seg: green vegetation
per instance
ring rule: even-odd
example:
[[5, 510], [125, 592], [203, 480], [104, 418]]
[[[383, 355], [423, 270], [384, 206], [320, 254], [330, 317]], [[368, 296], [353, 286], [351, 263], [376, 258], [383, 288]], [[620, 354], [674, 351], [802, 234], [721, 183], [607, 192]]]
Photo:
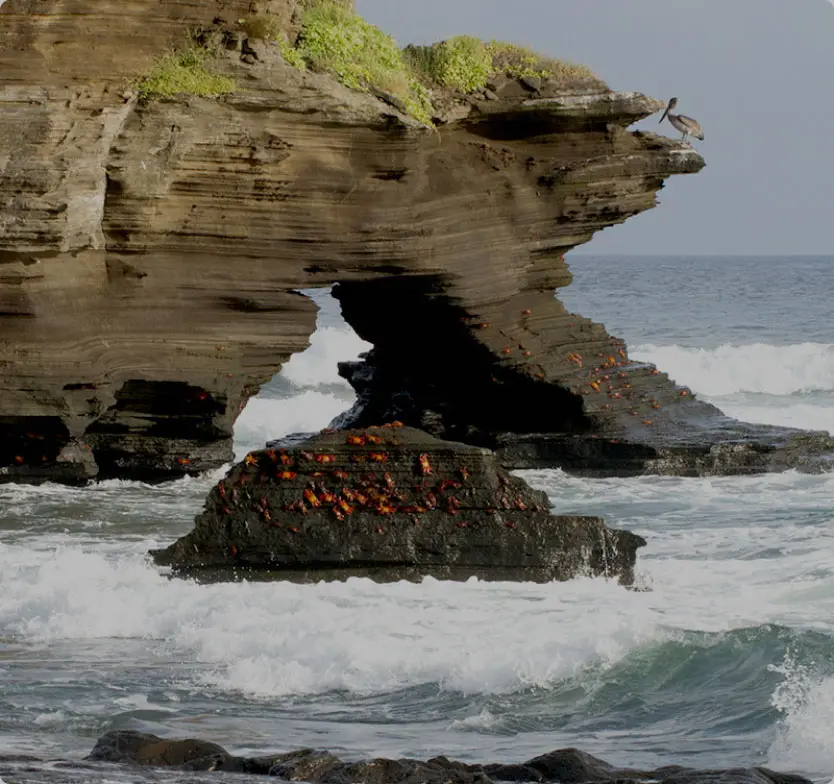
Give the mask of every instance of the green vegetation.
[[167, 54], [156, 63], [150, 72], [137, 80], [136, 85], [140, 97], [171, 97], [182, 93], [204, 97], [217, 97], [233, 92], [236, 86], [233, 79], [219, 74], [213, 73], [210, 69], [212, 53], [206, 49], [193, 44], [183, 52]]
[[284, 34], [278, 18], [270, 14], [267, 13], [263, 14], [255, 15], [239, 20], [239, 24], [242, 30], [248, 38], [259, 40], [280, 40]]
[[[268, 13], [252, 15], [237, 21], [242, 33], [248, 38], [275, 42], [285, 60], [298, 70], [311, 69], [332, 74], [347, 88], [390, 95], [392, 102], [423, 123], [430, 125], [433, 109], [430, 90], [444, 89], [467, 93], [483, 90], [490, 79], [502, 73], [515, 78], [532, 77], [562, 81], [598, 81], [590, 69], [567, 62], [544, 57], [528, 49], [497, 41], [485, 42], [470, 36], [457, 36], [430, 46], [409, 46], [402, 51], [392, 38], [364, 20], [354, 11], [350, 0], [304, 0], [301, 13], [301, 30], [295, 45], [289, 44], [280, 19]], [[137, 80], [136, 85], [141, 97], [167, 97], [182, 93], [206, 97], [216, 97], [235, 91], [235, 81], [212, 70], [213, 48], [194, 41], [181, 53], [169, 53], [159, 60], [150, 72]]]
[[495, 72], [502, 72], [512, 77], [519, 78], [525, 76], [530, 76], [560, 81], [581, 80], [591, 80], [599, 82], [599, 78], [586, 66], [541, 55], [527, 48], [504, 42], [491, 41], [486, 46], [490, 54]]
[[287, 61], [298, 68], [302, 66], [334, 74], [346, 87], [361, 90], [381, 90], [399, 99], [413, 117], [426, 124], [430, 124], [432, 108], [428, 92], [415, 76], [403, 57], [403, 53], [392, 38], [360, 17], [349, 6], [333, 0], [318, 0], [307, 3], [302, 13], [302, 29], [295, 47], [282, 42], [281, 51]]
[[430, 83], [467, 93], [483, 89], [489, 77], [493, 72], [492, 59], [488, 50], [481, 40], [470, 36], [459, 36], [428, 46], [410, 46], [406, 48], [405, 55], [412, 68], [418, 73], [422, 74]]
[[290, 45], [282, 34], [276, 41], [279, 47], [282, 57], [286, 60], [288, 64], [300, 71], [305, 71], [307, 67], [307, 63], [302, 52], [295, 47]]
[[491, 77], [501, 73], [517, 78], [525, 76], [561, 80], [599, 80], [587, 67], [542, 56], [528, 49], [504, 42], [492, 41], [487, 43], [469, 36], [460, 36], [427, 46], [408, 46], [404, 52], [413, 69], [431, 83], [468, 93], [483, 89]]

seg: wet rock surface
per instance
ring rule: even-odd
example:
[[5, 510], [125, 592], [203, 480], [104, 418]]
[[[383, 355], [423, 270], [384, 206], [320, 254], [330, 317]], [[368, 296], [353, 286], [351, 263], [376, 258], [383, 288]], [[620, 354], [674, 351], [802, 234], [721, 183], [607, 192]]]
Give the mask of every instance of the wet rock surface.
[[[592, 476], [627, 476], [647, 473], [689, 476], [748, 474], [793, 469], [814, 473], [834, 468], [834, 440], [828, 434], [736, 421], [702, 400], [652, 364], [631, 360], [624, 342], [606, 331], [604, 326], [570, 312], [548, 291], [523, 293], [507, 302], [473, 311], [445, 297], [390, 279], [367, 284], [343, 283], [333, 289], [346, 318], [374, 348], [360, 361], [339, 363], [339, 372], [357, 392], [356, 405], [333, 421], [330, 427], [352, 427], [395, 418], [437, 436], [495, 449], [504, 468], [561, 468], [571, 473]], [[411, 335], [390, 326], [397, 323], [417, 325]], [[571, 274], [561, 260], [564, 280], [549, 283], [566, 286]], [[549, 270], [555, 274], [561, 263], [554, 259]]]
[[441, 579], [564, 580], [581, 575], [616, 577], [624, 584], [632, 583], [636, 550], [646, 542], [630, 532], [609, 530], [600, 518], [551, 515], [547, 496], [500, 468], [490, 450], [439, 440], [424, 432], [395, 424], [319, 434], [299, 443], [277, 441], [264, 450], [250, 453], [211, 492], [193, 531], [166, 549], [153, 552], [156, 563], [212, 579], [259, 576], [274, 579], [313, 580], [365, 576], [381, 581], [419, 578], [428, 575]]
[[652, 770], [621, 768], [579, 750], [571, 748], [556, 750], [517, 764], [467, 764], [439, 756], [426, 760], [377, 758], [370, 760], [346, 762], [325, 751], [310, 749], [257, 757], [241, 757], [232, 755], [216, 744], [198, 740], [173, 740], [131, 731], [112, 731], [99, 739], [87, 760], [145, 767], [170, 767], [185, 771], [209, 771], [272, 776], [287, 781], [299, 781], [314, 784], [457, 784], [489, 784], [493, 782], [538, 782], [558, 784], [592, 784], [596, 782], [651, 782], [659, 784], [810, 784], [810, 780], [798, 775], [776, 772], [763, 767], [701, 770], [671, 765]]

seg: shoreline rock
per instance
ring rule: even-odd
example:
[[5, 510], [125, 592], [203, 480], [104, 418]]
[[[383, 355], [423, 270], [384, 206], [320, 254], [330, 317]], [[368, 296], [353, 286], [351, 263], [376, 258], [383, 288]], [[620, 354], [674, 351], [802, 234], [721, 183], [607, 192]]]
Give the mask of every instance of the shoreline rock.
[[[346, 319], [373, 348], [357, 361], [339, 363], [339, 374], [353, 386], [358, 398], [353, 407], [332, 420], [330, 427], [354, 427], [396, 419], [444, 438], [495, 450], [506, 469], [559, 468], [573, 474], [595, 477], [655, 474], [687, 476], [747, 474], [789, 470], [820, 472], [834, 469], [834, 439], [829, 434], [733, 420], [649, 363], [631, 360], [625, 342], [609, 334], [604, 326], [571, 312], [549, 291], [527, 292], [488, 307], [456, 309], [454, 299], [427, 295], [397, 279], [363, 284], [346, 281], [333, 289]], [[569, 284], [568, 266], [562, 259], [561, 268], [568, 277], [556, 286]], [[405, 334], [405, 323], [421, 325], [410, 335]], [[561, 267], [556, 260], [548, 266], [553, 274]]]
[[301, 442], [275, 442], [267, 449], [250, 453], [211, 491], [193, 531], [165, 549], [151, 552], [156, 563], [181, 573], [201, 575], [201, 579], [343, 579], [349, 576], [367, 576], [380, 582], [418, 578], [510, 580], [545, 582], [570, 579], [581, 575], [614, 577], [627, 586], [633, 582], [636, 550], [646, 542], [633, 533], [608, 529], [599, 517], [553, 516], [547, 496], [500, 468], [490, 450], [437, 439], [421, 431], [394, 425], [322, 433]]
[[671, 765], [652, 770], [621, 768], [574, 748], [559, 749], [517, 764], [467, 764], [439, 756], [426, 760], [380, 758], [355, 762], [345, 762], [326, 751], [307, 749], [257, 757], [240, 757], [232, 755], [218, 744], [192, 739], [165, 739], [149, 734], [123, 730], [109, 732], [100, 738], [86, 760], [124, 764], [141, 767], [170, 767], [188, 771], [211, 771], [273, 776], [288, 781], [300, 781], [312, 784], [488, 784], [492, 782], [540, 782], [544, 784], [587, 784], [606, 782], [625, 784], [642, 782], [658, 784], [813, 784], [810, 780], [795, 774], [776, 772], [764, 767], [701, 770]]

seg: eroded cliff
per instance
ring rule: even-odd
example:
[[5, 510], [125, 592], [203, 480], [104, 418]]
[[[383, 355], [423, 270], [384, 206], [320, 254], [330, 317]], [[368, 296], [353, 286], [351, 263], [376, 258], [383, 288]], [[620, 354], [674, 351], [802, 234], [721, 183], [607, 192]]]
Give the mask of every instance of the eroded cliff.
[[241, 86], [227, 97], [139, 101], [129, 82], [188, 29], [228, 30], [241, 15], [270, 10], [290, 26], [295, 2], [113, 3], [78, 0], [8, 0], [0, 9], [0, 320], [0, 471], [5, 479], [163, 478], [216, 466], [230, 458], [233, 423], [246, 401], [295, 352], [304, 349], [315, 324], [315, 307], [297, 290], [337, 283], [345, 318], [376, 350], [367, 369], [344, 370], [365, 394], [351, 421], [371, 425], [391, 414], [393, 394], [400, 418], [445, 437], [491, 446], [514, 442], [507, 463], [523, 465], [569, 450], [538, 445], [529, 453], [529, 433], [549, 433], [548, 444], [581, 437], [584, 452], [593, 438], [646, 444], [697, 416], [718, 416], [651, 366], [630, 362], [625, 346], [588, 319], [568, 313], [552, 292], [571, 281], [562, 255], [600, 230], [654, 206], [657, 192], [671, 174], [697, 172], [705, 162], [688, 144], [626, 129], [662, 106], [647, 96], [503, 77], [482, 92], [453, 99], [432, 129], [403, 113], [387, 98], [347, 89], [325, 74], [299, 72], [285, 61], [276, 45], [259, 44], [244, 58], [237, 40], [221, 56], [220, 67]]

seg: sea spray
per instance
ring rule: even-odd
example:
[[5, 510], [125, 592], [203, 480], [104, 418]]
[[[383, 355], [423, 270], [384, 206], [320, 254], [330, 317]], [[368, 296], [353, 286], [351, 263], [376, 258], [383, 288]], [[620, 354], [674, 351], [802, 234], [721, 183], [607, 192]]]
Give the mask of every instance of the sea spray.
[[676, 345], [637, 345], [630, 350], [631, 358], [652, 362], [679, 383], [691, 386], [695, 391], [713, 397], [725, 396], [741, 392], [748, 392], [782, 396], [819, 390], [834, 390], [834, 344], [804, 343], [789, 345], [771, 345], [758, 343], [747, 345], [723, 344], [713, 348], [695, 348]]
[[828, 771], [829, 775], [834, 774], [834, 736], [830, 730], [834, 721], [834, 665], [831, 661], [802, 663], [788, 650], [779, 665], [771, 665], [770, 670], [783, 677], [771, 696], [771, 704], [781, 715], [777, 728], [777, 736], [768, 749], [769, 764], [774, 767], [812, 769], [816, 771]]

